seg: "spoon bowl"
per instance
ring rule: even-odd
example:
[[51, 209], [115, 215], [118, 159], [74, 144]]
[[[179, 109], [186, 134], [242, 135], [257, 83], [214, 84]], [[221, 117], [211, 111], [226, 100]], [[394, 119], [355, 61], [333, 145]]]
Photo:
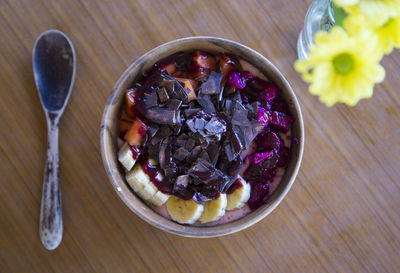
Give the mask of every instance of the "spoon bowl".
[[47, 160], [45, 166], [40, 215], [40, 222], [39, 231], [41, 240], [44, 246], [50, 250], [56, 249], [62, 239], [63, 228], [62, 213], [61, 190], [59, 180], [58, 128], [60, 119], [70, 95], [72, 88], [75, 76], [76, 65], [74, 48], [71, 42], [65, 34], [57, 30], [49, 30], [42, 33], [37, 39], [33, 49], [33, 69], [35, 81], [39, 94], [40, 100], [46, 116], [48, 131]]
[[73, 46], [71, 42], [65, 34], [57, 30], [47, 30], [38, 37], [33, 50], [33, 68], [36, 85], [40, 96], [41, 102], [45, 110], [52, 111], [62, 111], [67, 103], [74, 80], [75, 72], [75, 54]]

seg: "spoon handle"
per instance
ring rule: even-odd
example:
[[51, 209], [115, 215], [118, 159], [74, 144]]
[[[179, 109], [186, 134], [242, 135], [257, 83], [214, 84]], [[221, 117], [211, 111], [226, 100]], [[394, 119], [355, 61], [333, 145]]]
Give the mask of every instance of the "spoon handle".
[[63, 228], [61, 190], [59, 179], [59, 163], [58, 140], [58, 132], [59, 116], [53, 113], [49, 113], [47, 117], [48, 135], [47, 158], [45, 167], [40, 214], [40, 225], [39, 230], [42, 243], [48, 250], [53, 250], [59, 245], [62, 239]]

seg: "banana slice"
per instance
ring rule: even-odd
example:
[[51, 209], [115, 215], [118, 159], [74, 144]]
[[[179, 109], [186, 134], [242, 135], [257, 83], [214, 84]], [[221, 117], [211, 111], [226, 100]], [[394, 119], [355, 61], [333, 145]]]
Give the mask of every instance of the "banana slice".
[[160, 191], [157, 191], [157, 192], [154, 196], [149, 199], [150, 200], [148, 201], [157, 206], [160, 206], [164, 204], [170, 197], [170, 195], [165, 194]]
[[[227, 205], [226, 210], [232, 210], [237, 209], [243, 207], [248, 200], [250, 196], [250, 192], [251, 188], [249, 183], [246, 182], [243, 178], [239, 176], [238, 178], [232, 186], [233, 187], [235, 187], [232, 193], [227, 194]], [[241, 184], [236, 184], [236, 183], [240, 183]]]
[[227, 198], [226, 194], [221, 193], [218, 198], [215, 199], [210, 201], [207, 201], [204, 206], [204, 210], [200, 218], [199, 217], [200, 222], [205, 223], [219, 220], [225, 213], [225, 211], [227, 204]]
[[200, 218], [204, 209], [204, 206], [199, 204], [192, 200], [184, 200], [175, 196], [171, 196], [166, 203], [167, 208], [168, 212], [172, 219], [182, 224], [192, 224]]
[[132, 188], [142, 199], [146, 200], [155, 205], [159, 206], [163, 204], [168, 200], [169, 196], [159, 191], [150, 179], [150, 178], [142, 169], [141, 165], [138, 162], [133, 168], [133, 169], [126, 174], [126, 179], [128, 183]]
[[121, 148], [118, 155], [118, 159], [123, 166], [124, 166], [127, 171], [130, 171], [134, 165], [136, 161], [133, 156], [133, 154], [127, 142], [125, 142], [123, 146]]
[[[156, 194], [151, 198], [149, 200], [151, 203], [157, 206], [161, 206], [162, 205], [169, 199], [170, 195], [162, 193], [162, 192], [157, 190]], [[156, 177], [159, 181], [162, 181], [164, 178], [164, 176], [160, 173], [158, 173]], [[156, 162], [152, 159], [150, 159], [150, 163], [155, 166], [156, 166]]]
[[127, 173], [126, 174], [126, 179], [128, 183], [133, 189], [136, 193], [140, 191], [149, 183], [150, 183], [150, 179], [146, 173], [144, 173], [142, 169], [140, 163], [136, 164], [132, 170]]
[[158, 191], [157, 187], [149, 180], [149, 182], [139, 193], [144, 200], [148, 200], [152, 199], [152, 198]]

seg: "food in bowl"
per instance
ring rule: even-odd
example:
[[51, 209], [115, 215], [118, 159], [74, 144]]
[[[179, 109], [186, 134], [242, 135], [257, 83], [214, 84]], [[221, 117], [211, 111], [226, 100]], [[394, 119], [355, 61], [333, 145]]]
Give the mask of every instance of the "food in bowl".
[[126, 171], [126, 180], [136, 194], [152, 206], [158, 213], [181, 224], [202, 225], [215, 225], [235, 220], [249, 213], [268, 201], [270, 195], [278, 185], [287, 165], [290, 145], [297, 141], [289, 136], [293, 120], [288, 111], [288, 105], [282, 98], [278, 88], [252, 66], [236, 56], [222, 53], [216, 54], [200, 51], [176, 53], [160, 61], [125, 93], [125, 107], [119, 123], [120, 130], [118, 159]]

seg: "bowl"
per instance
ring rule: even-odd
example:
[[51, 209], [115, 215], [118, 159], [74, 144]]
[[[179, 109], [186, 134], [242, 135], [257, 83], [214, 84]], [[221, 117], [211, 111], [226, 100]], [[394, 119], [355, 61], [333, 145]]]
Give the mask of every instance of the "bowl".
[[[146, 53], [129, 66], [116, 83], [107, 101], [102, 118], [100, 136], [101, 153], [105, 169], [112, 186], [120, 198], [128, 207], [132, 211], [146, 222], [162, 230], [182, 236], [193, 237], [212, 237], [230, 234], [244, 229], [256, 223], [264, 218], [274, 210], [286, 195], [294, 182], [299, 169], [302, 158], [304, 145], [304, 129], [303, 120], [299, 104], [294, 92], [288, 82], [279, 70], [267, 59], [259, 53], [239, 43], [225, 39], [214, 37], [190, 37], [172, 41], [157, 47]], [[291, 145], [290, 158], [283, 177], [278, 187], [270, 196], [268, 202], [249, 214], [235, 221], [214, 226], [193, 226], [179, 224], [160, 215], [152, 209], [133, 192], [124, 177], [124, 171], [117, 160], [117, 152], [118, 120], [122, 112], [124, 101], [124, 93], [135, 81], [139, 80], [143, 72], [151, 68], [154, 63], [174, 53], [181, 51], [191, 51], [195, 49], [212, 52], [222, 52], [234, 54], [253, 65], [280, 89], [284, 99], [288, 103], [290, 114], [294, 119], [291, 134], [300, 141], [297, 145]]]

